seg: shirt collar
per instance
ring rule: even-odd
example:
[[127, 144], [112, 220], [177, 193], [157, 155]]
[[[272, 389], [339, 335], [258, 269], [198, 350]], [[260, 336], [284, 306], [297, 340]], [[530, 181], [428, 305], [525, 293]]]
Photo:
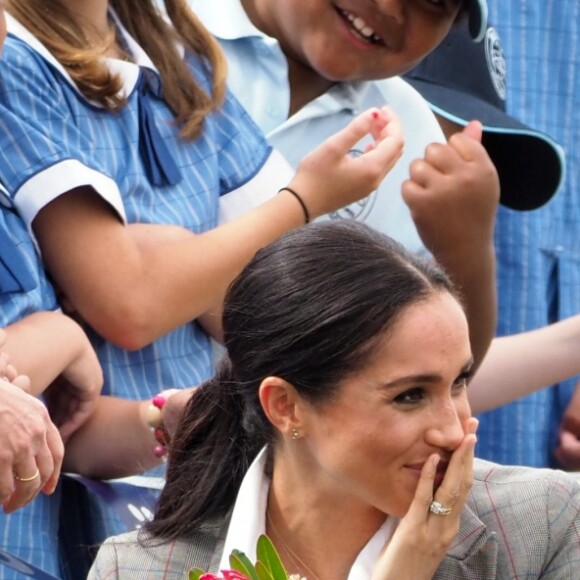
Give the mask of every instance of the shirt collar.
[[[252, 562], [256, 562], [256, 545], [258, 537], [265, 532], [265, 524], [267, 503], [270, 481], [265, 472], [267, 453], [265, 446], [250, 466], [242, 482], [233, 510], [225, 542], [219, 569], [230, 569], [229, 556], [234, 549], [244, 552]], [[356, 580], [362, 578], [370, 578], [375, 563], [386, 542], [394, 532], [399, 521], [395, 518], [388, 517], [358, 555], [351, 569], [348, 580]]]
[[[117, 59], [109, 58], [104, 59], [110, 71], [114, 74], [118, 75], [122, 82], [122, 86], [119, 95], [125, 98], [131, 94], [138, 80], [140, 67], [145, 67], [153, 71], [158, 75], [157, 69], [147, 54], [130, 35], [113, 10], [110, 8], [110, 15], [134, 58], [136, 62], [128, 62]], [[102, 108], [101, 104], [86, 98], [81, 92], [67, 71], [48, 49], [29, 31], [18, 21], [6, 12], [7, 28], [8, 33], [24, 42], [44, 59], [48, 63], [57, 70], [78, 95], [93, 106]], [[179, 48], [183, 53], [183, 47]]]
[[267, 457], [266, 448], [264, 447], [248, 469], [240, 487], [234, 507], [228, 530], [220, 564], [220, 569], [229, 569], [229, 556], [234, 549], [244, 552], [252, 562], [256, 562], [256, 543], [259, 536], [265, 532], [265, 516], [270, 482], [264, 471]]

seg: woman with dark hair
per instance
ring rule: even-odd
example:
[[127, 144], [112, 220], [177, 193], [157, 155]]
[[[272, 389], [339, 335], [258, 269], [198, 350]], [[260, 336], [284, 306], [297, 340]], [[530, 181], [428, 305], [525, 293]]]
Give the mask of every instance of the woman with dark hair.
[[398, 244], [358, 223], [317, 223], [283, 237], [259, 252], [228, 289], [222, 318], [227, 356], [216, 376], [201, 387], [192, 398], [172, 444], [166, 483], [153, 521], [143, 531], [109, 539], [100, 550], [89, 578], [149, 578], [153, 574], [182, 579], [193, 566], [214, 571], [227, 568], [230, 550], [238, 548], [254, 559], [257, 536], [266, 532], [275, 545], [287, 570], [313, 580], [412, 578], [569, 578], [580, 560], [577, 530], [580, 523], [580, 490], [573, 480], [558, 472], [503, 467], [473, 460], [477, 421], [471, 417], [466, 390], [472, 364], [465, 313], [448, 279], [440, 270], [408, 254]]

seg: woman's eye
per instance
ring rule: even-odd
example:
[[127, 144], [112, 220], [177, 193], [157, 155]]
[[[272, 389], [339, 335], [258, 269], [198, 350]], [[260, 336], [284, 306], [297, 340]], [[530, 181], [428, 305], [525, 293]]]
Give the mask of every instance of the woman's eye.
[[401, 393], [394, 398], [394, 402], [401, 404], [413, 404], [422, 401], [424, 397], [424, 390], [421, 388], [414, 388], [409, 390], [408, 390]]
[[455, 392], [461, 391], [467, 388], [468, 377], [464, 375], [462, 375], [456, 379], [452, 386], [452, 390]]

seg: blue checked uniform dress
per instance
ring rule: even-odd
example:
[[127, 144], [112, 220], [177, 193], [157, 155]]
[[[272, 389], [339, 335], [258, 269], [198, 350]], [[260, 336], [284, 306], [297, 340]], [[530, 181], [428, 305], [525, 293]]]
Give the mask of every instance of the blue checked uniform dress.
[[[0, 180], [11, 195], [11, 201], [28, 227], [45, 205], [62, 193], [80, 186], [90, 186], [109, 203], [123, 221], [180, 225], [198, 234], [217, 226], [220, 197], [249, 188], [276, 192], [275, 185], [260, 175], [272, 175], [273, 150], [235, 99], [229, 93], [221, 108], [206, 118], [201, 135], [192, 142], [180, 140], [172, 112], [158, 96], [160, 80], [151, 60], [119, 24], [120, 29], [137, 64], [115, 60], [106, 61], [121, 77], [129, 103], [119, 114], [113, 115], [83, 98], [67, 74], [44, 47], [11, 17], [7, 16], [9, 33], [0, 64]], [[105, 379], [104, 393], [130, 399], [148, 399], [162, 389], [195, 385], [208, 378], [212, 370], [211, 347], [207, 336], [195, 322], [179, 328], [137, 352], [124, 351], [96, 336], [91, 337], [104, 371]], [[38, 518], [26, 518], [22, 510], [9, 518], [0, 517], [0, 546], [28, 557], [33, 553], [33, 563], [58, 576], [61, 572], [53, 541], [48, 542], [42, 531], [47, 526]], [[102, 504], [90, 507], [96, 520], [88, 525], [96, 542], [123, 529], [111, 514], [101, 517]], [[207, 89], [210, 85], [207, 68], [189, 53], [185, 58], [197, 80]], [[151, 156], [155, 157], [160, 140], [170, 167], [152, 166]], [[155, 131], [148, 143], [143, 143], [143, 127], [149, 123]], [[78, 498], [70, 496], [62, 504], [76, 508], [82, 505]], [[13, 577], [0, 566], [0, 579]], [[49, 307], [39, 301], [30, 311]], [[288, 171], [285, 164], [278, 178], [285, 179]], [[47, 289], [46, 302], [55, 299]], [[53, 525], [55, 521], [53, 509], [48, 518]], [[76, 514], [69, 519], [89, 517]]]
[[[536, 211], [519, 213], [500, 206], [496, 229], [496, 242], [498, 266], [499, 320], [498, 334], [505, 335], [536, 328], [580, 312], [580, 2], [576, 0], [544, 0], [540, 2], [489, 0], [490, 20], [499, 31], [506, 54], [508, 87], [507, 100], [508, 112], [522, 121], [553, 136], [566, 149], [567, 173], [562, 188], [548, 205]], [[483, 414], [478, 432], [477, 455], [502, 463], [546, 466], [554, 464], [553, 453], [562, 414], [568, 403], [575, 381], [571, 380], [537, 393], [499, 409]]]

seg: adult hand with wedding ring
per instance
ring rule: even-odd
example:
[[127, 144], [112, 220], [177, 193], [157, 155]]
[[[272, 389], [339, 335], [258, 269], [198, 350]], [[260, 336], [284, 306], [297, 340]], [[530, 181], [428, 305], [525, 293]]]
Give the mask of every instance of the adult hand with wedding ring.
[[32, 476], [27, 477], [23, 477], [18, 475], [14, 472], [14, 478], [16, 481], [23, 482], [27, 482], [34, 481], [40, 475], [40, 471], [38, 467]]
[[464, 440], [452, 454], [445, 475], [438, 489], [433, 493], [439, 455], [433, 454], [424, 464], [414, 498], [407, 513], [401, 520], [392, 538], [388, 541], [373, 570], [372, 580], [393, 580], [403, 578], [412, 578], [416, 580], [431, 580], [450, 547], [459, 530], [461, 514], [471, 488], [473, 479], [473, 463], [478, 421], [474, 418], [469, 418], [464, 425]]
[[22, 391], [19, 387], [0, 379], [0, 501], [5, 513], [9, 513], [25, 505], [33, 499], [41, 490], [48, 494], [52, 493], [57, 485], [64, 453], [64, 447], [57, 429], [51, 421], [46, 408], [38, 399]]

